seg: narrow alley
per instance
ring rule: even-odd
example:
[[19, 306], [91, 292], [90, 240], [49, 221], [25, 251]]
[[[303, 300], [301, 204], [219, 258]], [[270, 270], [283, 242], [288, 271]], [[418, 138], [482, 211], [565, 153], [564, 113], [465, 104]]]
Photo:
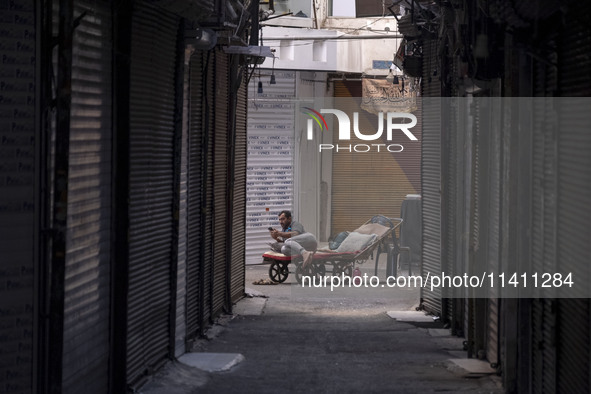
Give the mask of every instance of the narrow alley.
[[[0, 0], [0, 394], [255, 393], [299, 392], [374, 393], [461, 392], [522, 394], [591, 393], [591, 198], [591, 1], [547, 0]], [[369, 286], [335, 285], [370, 275]]]
[[433, 393], [438, 392], [503, 393], [501, 379], [486, 361], [466, 359], [462, 338], [450, 334], [437, 319], [415, 310], [418, 305], [418, 289], [369, 289], [353, 288], [332, 294], [324, 289], [303, 289], [291, 278], [281, 284], [263, 286], [251, 284], [267, 275], [268, 265], [257, 265], [246, 268], [247, 292], [250, 296], [238, 302], [234, 310], [234, 315], [222, 317], [209, 338], [198, 341], [194, 346], [195, 355], [203, 357], [203, 353], [241, 355], [236, 364], [223, 371], [210, 371], [189, 366], [180, 361], [170, 363], [147, 384], [141, 394], [154, 394], [224, 393], [238, 391], [242, 393], [288, 393], [311, 392], [334, 393]]

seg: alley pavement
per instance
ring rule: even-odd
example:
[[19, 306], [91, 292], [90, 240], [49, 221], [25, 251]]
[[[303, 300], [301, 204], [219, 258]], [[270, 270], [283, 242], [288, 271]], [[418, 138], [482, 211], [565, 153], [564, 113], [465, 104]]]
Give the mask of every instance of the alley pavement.
[[[386, 285], [384, 272], [380, 270], [379, 279], [364, 287], [344, 286], [301, 287], [291, 274], [285, 283], [273, 285], [254, 285], [268, 277], [269, 264], [246, 267], [246, 284], [248, 296], [234, 306], [233, 314], [222, 316], [208, 332], [207, 337], [195, 343], [191, 352], [162, 368], [140, 391], [145, 394], [218, 393], [300, 393], [307, 392], [330, 393], [430, 393], [438, 392], [463, 393], [503, 393], [500, 379], [485, 361], [466, 359], [462, 338], [451, 336], [439, 321], [415, 310], [419, 303], [419, 291], [415, 288], [391, 288]], [[361, 266], [362, 274], [373, 275], [373, 265]], [[196, 358], [198, 367], [188, 365], [191, 358]]]

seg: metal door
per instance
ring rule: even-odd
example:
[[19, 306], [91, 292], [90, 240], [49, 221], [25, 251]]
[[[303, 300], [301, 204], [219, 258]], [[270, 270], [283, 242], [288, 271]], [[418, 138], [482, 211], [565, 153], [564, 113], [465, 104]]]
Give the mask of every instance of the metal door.
[[129, 264], [127, 342], [127, 384], [135, 388], [144, 376], [150, 374], [168, 358], [169, 352], [170, 321], [173, 226], [173, 192], [175, 89], [175, 75], [177, 40], [179, 18], [165, 11], [139, 1], [133, 9], [130, 93], [130, 148], [129, 223]]

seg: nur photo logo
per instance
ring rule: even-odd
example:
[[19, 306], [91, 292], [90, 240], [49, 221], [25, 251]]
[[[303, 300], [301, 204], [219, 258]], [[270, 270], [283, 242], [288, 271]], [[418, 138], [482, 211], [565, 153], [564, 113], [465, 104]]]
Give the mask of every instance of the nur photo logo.
[[[410, 129], [418, 124], [416, 116], [410, 113], [398, 112], [379, 112], [377, 116], [378, 118], [378, 127], [377, 131], [370, 133], [362, 132], [359, 127], [359, 112], [353, 112], [353, 119], [352, 123], [348, 114], [343, 111], [335, 109], [321, 109], [317, 111], [309, 107], [304, 107], [305, 111], [301, 111], [312, 118], [307, 119], [307, 139], [310, 141], [314, 139], [314, 123], [317, 124], [321, 132], [328, 129], [328, 125], [323, 114], [331, 114], [336, 117], [338, 128], [338, 141], [350, 141], [352, 133], [358, 139], [364, 141], [376, 141], [382, 138], [385, 129], [386, 141], [392, 141], [395, 132], [401, 132], [411, 141], [419, 141]], [[338, 144], [319, 144], [319, 152], [326, 150], [346, 151], [351, 152], [361, 153], [384, 150], [390, 152], [402, 152], [404, 148], [401, 144], [370, 143], [372, 144], [365, 144], [346, 145]]]

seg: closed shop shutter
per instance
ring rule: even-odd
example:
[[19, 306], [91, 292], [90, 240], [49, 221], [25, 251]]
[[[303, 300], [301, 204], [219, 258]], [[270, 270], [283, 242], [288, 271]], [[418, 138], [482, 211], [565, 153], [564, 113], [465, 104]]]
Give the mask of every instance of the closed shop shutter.
[[[51, 81], [37, 78], [37, 71], [42, 62], [36, 55], [42, 44], [35, 38], [43, 35], [36, 29], [41, 28], [40, 3], [23, 0], [2, 3], [0, 26], [1, 35], [0, 44], [2, 55], [17, 64], [3, 63], [0, 70], [3, 97], [0, 112], [2, 123], [0, 130], [0, 217], [0, 283], [2, 288], [0, 298], [0, 393], [32, 393], [35, 389], [36, 365], [34, 357], [38, 348], [33, 334], [37, 328], [40, 312], [44, 311], [46, 305], [39, 305], [36, 299], [40, 299], [36, 279], [44, 283], [49, 278], [43, 260], [50, 261], [42, 251], [39, 256], [35, 243], [41, 241], [34, 235], [40, 231], [36, 228], [37, 216], [42, 210], [37, 178], [41, 174], [49, 174], [50, 170], [37, 154], [38, 148], [42, 143], [36, 126], [43, 123], [43, 117], [50, 117], [37, 110], [41, 97], [35, 95], [45, 85], [50, 85]], [[42, 135], [50, 135], [49, 127], [42, 126]], [[45, 191], [42, 196], [44, 200], [50, 200]], [[30, 59], [37, 59], [34, 65]], [[16, 41], [21, 43], [17, 49]]]
[[163, 10], [139, 2], [133, 12], [130, 93], [130, 190], [129, 213], [129, 269], [127, 355], [127, 381], [129, 386], [136, 387], [144, 375], [156, 369], [169, 355], [171, 292], [171, 274], [173, 231], [173, 156], [175, 97], [175, 66], [179, 19]]
[[[456, 227], [458, 216], [456, 211], [458, 187], [459, 182], [457, 165], [458, 159], [458, 142], [457, 101], [446, 99], [443, 104], [448, 109], [441, 114], [445, 116], [443, 135], [442, 159], [445, 164], [442, 168], [442, 177], [445, 181], [442, 184], [442, 190], [444, 198], [444, 204], [442, 207], [442, 225], [445, 229], [442, 232], [442, 245], [445, 245], [442, 257], [442, 266], [446, 274], [454, 275], [456, 271], [456, 251], [458, 238], [456, 236], [457, 232]], [[455, 294], [459, 289], [447, 289], [443, 292], [444, 302], [444, 320], [450, 322], [454, 322], [454, 300]]]
[[[482, 129], [481, 108], [482, 100], [478, 97], [471, 101], [471, 110], [473, 115], [472, 144], [472, 152], [471, 195], [470, 237], [468, 268], [476, 270], [482, 266], [478, 265], [482, 260], [482, 250], [487, 250], [482, 246], [482, 241], [486, 241], [486, 237], [481, 234], [483, 228], [482, 226], [483, 216], [486, 220], [486, 215], [482, 211], [482, 203], [483, 193], [486, 197], [486, 192], [483, 188], [481, 174], [484, 170], [480, 167], [486, 167], [487, 163], [483, 156], [486, 158], [486, 140], [482, 137], [487, 135]], [[478, 299], [470, 299], [469, 322], [468, 338], [469, 344], [468, 354], [470, 358], [477, 356], [479, 351], [484, 349], [484, 343], [485, 325], [487, 321], [486, 308], [486, 300]]]
[[[338, 141], [338, 133], [333, 132], [333, 145], [345, 148], [332, 151], [333, 164], [332, 171], [332, 221], [331, 234], [337, 234], [342, 231], [350, 231], [358, 227], [377, 213], [389, 217], [400, 217], [402, 202], [408, 194], [417, 194], [421, 192], [419, 178], [421, 129], [420, 123], [411, 130], [419, 141], [410, 141], [401, 133], [393, 133], [392, 140], [388, 141], [384, 139], [373, 143], [388, 144], [401, 144], [404, 148], [402, 152], [389, 152], [384, 148], [367, 152], [355, 151], [355, 145], [369, 145], [373, 142], [360, 140], [352, 134], [350, 141]], [[377, 130], [377, 116], [361, 109], [362, 81], [335, 81], [334, 92], [336, 107], [348, 114], [353, 122], [352, 112], [359, 112], [359, 130]]]
[[213, 264], [213, 298], [212, 313], [215, 318], [222, 311], [226, 297], [226, 282], [229, 277], [225, 239], [228, 231], [227, 212], [228, 185], [227, 181], [228, 161], [228, 136], [229, 132], [228, 113], [229, 102], [228, 97], [228, 56], [219, 48], [215, 53], [215, 105], [214, 110], [215, 126], [213, 136], [213, 183], [213, 233], [212, 248], [213, 254], [212, 258]]
[[205, 95], [204, 85], [206, 81], [206, 65], [209, 57], [202, 52], [198, 51], [191, 57], [190, 66], [190, 103], [189, 120], [190, 124], [189, 139], [188, 202], [188, 218], [187, 279], [186, 312], [187, 338], [195, 338], [203, 328], [204, 302], [205, 285], [204, 280], [204, 270], [205, 230], [204, 226], [206, 211], [203, 205], [205, 186], [205, 160], [207, 156], [206, 127], [204, 113], [209, 107]]
[[[532, 157], [532, 248], [532, 273], [555, 272], [556, 246], [556, 154], [556, 116], [552, 100], [544, 100], [540, 97], [555, 95], [557, 87], [556, 69], [544, 62], [536, 61], [534, 65], [534, 95], [539, 97], [534, 99], [534, 115]], [[533, 393], [556, 392], [556, 349], [555, 345], [556, 325], [556, 300], [544, 298], [532, 300], [532, 389]], [[555, 51], [549, 50], [546, 55], [548, 61], [555, 63], [557, 59]], [[547, 47], [552, 48], [554, 43], [549, 42]]]
[[[423, 280], [427, 280], [427, 276], [441, 275], [441, 138], [441, 103], [439, 98], [441, 94], [441, 86], [438, 77], [433, 75], [438, 63], [436, 42], [428, 40], [423, 43], [422, 110], [423, 118], [421, 168], [423, 233], [422, 258], [422, 271]], [[428, 311], [438, 315], [442, 314], [442, 296], [440, 287], [432, 290], [428, 288], [421, 288], [422, 306]]]
[[[532, 254], [532, 272], [539, 272], [543, 271], [542, 258], [543, 250], [541, 230], [541, 212], [543, 208], [542, 198], [543, 192], [542, 186], [543, 150], [543, 141], [540, 137], [540, 123], [543, 118], [543, 109], [538, 98], [534, 102], [534, 119], [532, 145], [532, 238], [531, 250]], [[532, 313], [531, 326], [532, 336], [531, 383], [532, 393], [543, 393], [544, 356], [543, 352], [544, 340], [543, 332], [544, 322], [544, 299], [533, 299], [532, 304]], [[534, 96], [543, 96], [545, 87], [544, 79], [545, 67], [537, 61], [534, 65]]]
[[[465, 99], [455, 99], [459, 94], [458, 89], [459, 83], [452, 83], [449, 88], [452, 98], [444, 100], [447, 130], [445, 134], [445, 146], [442, 152], [446, 157], [445, 175], [441, 178], [446, 180], [444, 187], [446, 198], [446, 213], [441, 216], [446, 218], [446, 229], [442, 235], [445, 239], [445, 272], [460, 274], [466, 271], [465, 255], [466, 241], [463, 235], [468, 231], [465, 227], [466, 219], [466, 188], [470, 183], [463, 180], [466, 175], [466, 170], [470, 168], [466, 163], [470, 150], [466, 151], [466, 128], [463, 114]], [[464, 305], [465, 289], [453, 288], [446, 291], [445, 298], [445, 317], [450, 323], [452, 334], [463, 333]], [[458, 74], [459, 58], [454, 57], [447, 60], [450, 74], [455, 78]]]
[[[472, 128], [467, 123], [471, 118], [466, 114], [467, 106], [467, 100], [463, 98], [452, 99], [450, 108], [452, 128], [457, 128], [455, 140], [456, 148], [456, 161], [454, 170], [457, 181], [455, 194], [456, 202], [452, 207], [455, 218], [455, 227], [454, 240], [447, 240], [454, 243], [455, 249], [453, 253], [454, 259], [450, 262], [456, 274], [468, 272], [469, 250], [469, 238], [464, 235], [469, 234], [470, 204], [470, 180], [472, 161], [471, 135], [467, 134], [472, 132]], [[465, 335], [465, 313], [467, 292], [463, 289], [453, 289], [452, 311], [451, 324], [452, 334]], [[452, 255], [450, 250], [447, 255]]]
[[232, 223], [232, 254], [231, 277], [231, 299], [233, 303], [244, 295], [245, 257], [245, 235], [246, 199], [246, 176], [247, 154], [247, 91], [246, 76], [244, 76], [240, 82], [241, 84], [237, 92], [236, 105], [236, 129], [234, 145], [234, 183]]
[[[591, 149], [591, 136], [589, 132], [588, 116], [580, 116], [588, 113], [591, 103], [591, 85], [589, 78], [591, 71], [591, 60], [588, 55], [591, 51], [591, 38], [588, 25], [578, 18], [571, 18], [569, 23], [565, 25], [565, 30], [559, 45], [560, 56], [559, 81], [560, 96], [578, 97], [574, 99], [561, 99], [559, 109], [561, 133], [558, 140], [558, 176], [557, 253], [560, 269], [564, 273], [572, 272], [572, 280], [586, 281], [582, 289], [588, 288], [589, 268], [589, 258], [591, 251], [588, 228], [591, 221], [591, 213], [589, 209], [589, 195], [591, 195], [591, 157], [588, 153]], [[589, 371], [589, 364], [591, 324], [588, 317], [591, 312], [588, 292], [582, 291], [573, 295], [578, 299], [559, 299], [559, 314], [557, 366], [558, 392], [571, 393], [583, 393], [590, 392], [591, 386]], [[572, 8], [571, 12], [581, 15], [589, 16], [591, 12], [591, 4], [582, 3]]]
[[[246, 87], [241, 87], [237, 99], [237, 130], [233, 147], [229, 138], [231, 132], [230, 115], [229, 56], [218, 49], [208, 52], [197, 51], [191, 58], [190, 67], [190, 125], [189, 148], [188, 203], [187, 311], [187, 339], [192, 340], [199, 336], [227, 304], [233, 296], [236, 300], [244, 294], [244, 231], [246, 151]], [[231, 255], [227, 250], [225, 240], [230, 230], [228, 220], [232, 220], [232, 239], [239, 240], [232, 243]], [[229, 174], [231, 148], [236, 150], [236, 169], [234, 174]], [[229, 201], [229, 175], [234, 177], [234, 201]], [[228, 204], [232, 204], [233, 218], [228, 217]]]
[[176, 142], [176, 150], [181, 156], [175, 158], [180, 165], [178, 177], [178, 188], [179, 192], [178, 203], [178, 257], [176, 278], [177, 282], [176, 287], [176, 310], [175, 333], [175, 358], [185, 353], [186, 347], [186, 342], [187, 312], [186, 308], [187, 294], [187, 256], [188, 252], [187, 248], [188, 244], [188, 180], [189, 144], [190, 88], [190, 82], [191, 70], [189, 66], [190, 59], [193, 51], [184, 47], [182, 71], [183, 75], [182, 98], [182, 118], [178, 119], [180, 122], [177, 138], [181, 140]]
[[103, 393], [109, 390], [108, 372], [110, 337], [110, 275], [111, 178], [111, 5], [107, 1], [75, 1], [74, 16], [88, 12], [74, 32], [72, 70], [72, 96], [70, 137], [66, 268], [65, 283], [63, 393]]
[[[262, 254], [269, 248], [267, 244], [272, 241], [267, 228], [271, 226], [277, 228], [279, 224], [277, 216], [281, 210], [293, 210], [293, 179], [295, 112], [294, 100], [296, 71], [275, 71], [276, 84], [272, 85], [267, 82], [272, 70], [261, 69], [260, 73], [265, 77], [251, 78], [248, 88], [248, 136], [246, 226], [246, 264], [261, 264]], [[263, 94], [258, 93], [258, 81], [263, 81]]]
[[[481, 171], [480, 184], [482, 188], [479, 193], [480, 205], [482, 211], [480, 236], [482, 241], [480, 245], [481, 249], [480, 257], [482, 266], [488, 272], [500, 273], [500, 215], [501, 193], [501, 137], [502, 133], [500, 121], [501, 115], [500, 101], [493, 98], [481, 98], [482, 103], [480, 107], [481, 143], [479, 150], [487, 153], [481, 157]], [[487, 319], [488, 323], [486, 339], [486, 355], [490, 363], [498, 363], [499, 331], [499, 294], [498, 287], [493, 287], [488, 290], [488, 304]]]
[[[214, 202], [214, 163], [215, 117], [215, 52], [212, 51], [205, 56], [204, 71], [205, 75], [204, 96], [205, 107], [203, 108], [204, 118], [202, 123], [204, 132], [202, 141], [204, 152], [202, 159], [203, 167], [203, 193], [201, 202], [201, 206], [203, 231], [203, 242], [202, 259], [200, 262], [203, 275], [202, 279], [201, 308], [202, 313], [201, 320], [201, 329], [212, 322], [213, 294], [213, 278], [214, 273], [213, 266]], [[199, 106], [199, 102], [194, 104]]]

